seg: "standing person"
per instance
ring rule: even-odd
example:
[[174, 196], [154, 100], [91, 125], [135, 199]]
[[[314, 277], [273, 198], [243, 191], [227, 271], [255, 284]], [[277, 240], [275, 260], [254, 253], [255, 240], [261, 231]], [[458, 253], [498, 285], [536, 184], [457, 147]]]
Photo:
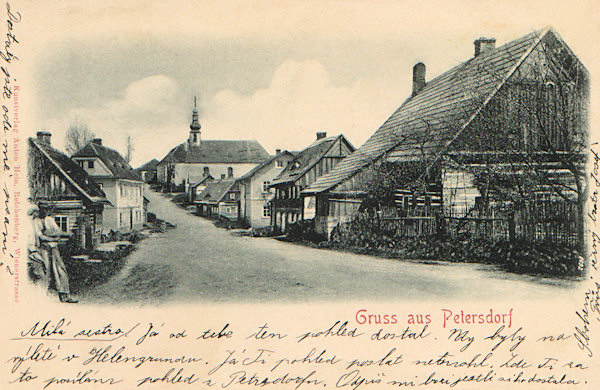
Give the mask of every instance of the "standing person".
[[70, 297], [69, 282], [67, 270], [59, 252], [58, 243], [61, 237], [67, 237], [71, 234], [62, 231], [51, 216], [48, 216], [45, 209], [36, 207], [29, 211], [33, 218], [33, 222], [35, 238], [35, 245], [44, 261], [47, 274], [47, 281], [49, 282], [50, 277], [54, 277], [56, 289], [58, 293], [60, 301], [66, 303], [77, 303], [78, 301]]

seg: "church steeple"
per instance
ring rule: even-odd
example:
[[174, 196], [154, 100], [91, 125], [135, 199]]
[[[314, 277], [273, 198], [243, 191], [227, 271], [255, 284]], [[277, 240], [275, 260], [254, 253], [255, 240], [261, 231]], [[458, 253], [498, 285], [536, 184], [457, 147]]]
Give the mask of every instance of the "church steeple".
[[198, 119], [198, 114], [196, 97], [194, 97], [194, 107], [192, 115], [192, 122], [190, 125], [190, 130], [188, 142], [192, 145], [200, 145], [200, 137], [201, 133], [200, 132], [201, 126]]

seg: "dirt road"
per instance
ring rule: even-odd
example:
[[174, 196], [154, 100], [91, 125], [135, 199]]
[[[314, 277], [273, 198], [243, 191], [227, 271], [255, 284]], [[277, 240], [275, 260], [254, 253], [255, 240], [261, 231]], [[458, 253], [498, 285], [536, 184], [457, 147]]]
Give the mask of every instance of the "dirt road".
[[264, 301], [279, 300], [296, 302], [350, 299], [389, 299], [398, 300], [421, 299], [426, 300], [464, 297], [489, 299], [500, 296], [506, 299], [521, 299], [525, 297], [551, 298], [561, 296], [577, 283], [539, 279], [509, 274], [484, 265], [471, 264], [431, 263], [391, 260], [306, 247], [266, 238], [237, 237], [225, 230], [214, 227], [212, 222], [195, 216], [176, 206], [160, 194], [149, 192], [149, 211], [177, 225], [177, 229], [170, 230], [165, 234], [157, 234], [139, 243], [137, 250], [130, 255], [123, 270], [107, 282], [79, 297], [82, 302], [125, 302], [148, 303], [194, 301]]

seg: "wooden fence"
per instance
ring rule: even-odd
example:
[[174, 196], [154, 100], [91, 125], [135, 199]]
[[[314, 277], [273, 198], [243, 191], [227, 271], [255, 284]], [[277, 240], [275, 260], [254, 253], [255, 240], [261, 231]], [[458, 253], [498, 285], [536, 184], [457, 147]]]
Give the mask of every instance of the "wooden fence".
[[534, 242], [550, 241], [570, 245], [577, 245], [577, 212], [575, 204], [561, 201], [544, 201], [519, 205], [495, 204], [484, 210], [474, 210], [466, 217], [451, 217], [438, 215], [428, 216], [387, 217], [382, 218], [380, 223], [384, 230], [391, 233], [397, 237], [412, 237], [437, 234], [457, 238], [467, 236], [477, 238], [500, 239], [508, 240], [513, 239]]

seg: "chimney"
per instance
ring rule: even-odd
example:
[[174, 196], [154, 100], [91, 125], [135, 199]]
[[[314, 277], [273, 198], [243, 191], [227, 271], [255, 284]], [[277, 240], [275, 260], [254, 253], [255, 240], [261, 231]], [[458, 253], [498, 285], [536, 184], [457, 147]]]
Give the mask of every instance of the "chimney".
[[93, 138], [91, 142], [97, 145], [102, 146], [102, 139], [100, 138]]
[[224, 172], [222, 175], [221, 173], [221, 179], [225, 179], [226, 174], [225, 176]]
[[279, 155], [281, 153], [281, 149], [276, 149], [275, 152], [276, 155]]
[[496, 39], [495, 38], [491, 38], [479, 37], [481, 38], [475, 40], [474, 42], [474, 46], [475, 50], [474, 53], [474, 57], [477, 57], [479, 55], [495, 48]]
[[41, 143], [48, 145], [51, 145], [51, 133], [46, 131], [39, 131], [35, 134], [37, 135], [37, 140]]
[[317, 132], [316, 135], [316, 139], [318, 140], [326, 138], [327, 134], [327, 132]]
[[414, 96], [420, 92], [426, 85], [425, 77], [426, 75], [426, 65], [421, 62], [418, 63], [413, 66], [413, 85], [412, 96]]

